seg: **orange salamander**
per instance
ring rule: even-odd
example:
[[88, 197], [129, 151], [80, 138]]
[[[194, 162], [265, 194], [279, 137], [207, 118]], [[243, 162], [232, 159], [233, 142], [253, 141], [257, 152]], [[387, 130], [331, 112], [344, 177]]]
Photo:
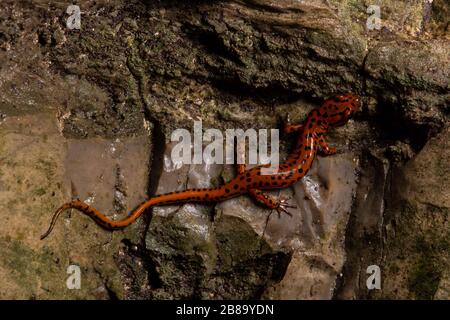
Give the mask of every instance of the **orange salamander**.
[[[123, 228], [131, 224], [143, 214], [145, 210], [156, 205], [161, 205], [185, 202], [218, 202], [238, 196], [247, 194], [262, 206], [276, 210], [278, 214], [282, 212], [290, 214], [286, 209], [295, 207], [287, 204], [285, 199], [278, 199], [266, 194], [264, 190], [283, 188], [292, 185], [304, 177], [311, 167], [316, 154], [320, 148], [324, 155], [332, 155], [336, 153], [336, 149], [328, 146], [324, 136], [331, 127], [339, 126], [345, 124], [352, 115], [360, 108], [360, 98], [352, 94], [336, 95], [326, 100], [320, 108], [315, 109], [310, 112], [303, 124], [295, 124], [285, 123], [283, 132], [288, 133], [298, 133], [297, 143], [290, 155], [275, 169], [269, 168], [269, 165], [257, 166], [247, 170], [244, 164], [237, 165], [238, 175], [229, 182], [217, 188], [211, 188], [191, 189], [163, 194], [155, 196], [140, 205], [127, 217], [121, 220], [112, 220], [91, 206], [78, 199], [64, 204], [55, 212], [47, 232], [40, 237], [45, 239], [51, 232], [60, 214], [68, 209], [74, 208], [89, 216], [102, 227], [108, 230]], [[267, 172], [260, 173], [264, 166]]]

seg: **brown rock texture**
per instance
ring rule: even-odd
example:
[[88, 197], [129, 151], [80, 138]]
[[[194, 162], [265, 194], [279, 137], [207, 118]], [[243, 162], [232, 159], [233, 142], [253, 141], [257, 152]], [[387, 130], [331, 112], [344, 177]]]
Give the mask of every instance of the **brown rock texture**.
[[[188, 298], [211, 299], [449, 299], [449, 108], [450, 51], [448, 3], [444, 0], [378, 1], [381, 17], [380, 28], [367, 29], [369, 1], [228, 0], [216, 1], [78, 0], [73, 3], [81, 8], [81, 30], [67, 28], [67, 1], [2, 0], [0, 15], [0, 208], [0, 288], [0, 298], [49, 299], [161, 299]], [[308, 175], [294, 187], [274, 192], [297, 204], [292, 217], [273, 215], [244, 196], [214, 205], [185, 205], [156, 208], [126, 230], [109, 233], [75, 211], [65, 213], [50, 238], [39, 241], [56, 207], [77, 196], [118, 220], [151, 195], [185, 188], [214, 186], [229, 180], [236, 172], [232, 166], [187, 165], [173, 169], [169, 156], [171, 134], [175, 128], [192, 129], [194, 120], [202, 119], [204, 128], [276, 128], [288, 113], [293, 122], [301, 122], [309, 111], [330, 95], [350, 91], [363, 97], [362, 111], [345, 126], [334, 130], [327, 136], [340, 152], [335, 157], [319, 157]], [[367, 266], [378, 265], [381, 271], [381, 290], [367, 289]], [[73, 264], [81, 268], [81, 290], [67, 288], [67, 268]], [[293, 137], [282, 137], [281, 157], [289, 152]]]

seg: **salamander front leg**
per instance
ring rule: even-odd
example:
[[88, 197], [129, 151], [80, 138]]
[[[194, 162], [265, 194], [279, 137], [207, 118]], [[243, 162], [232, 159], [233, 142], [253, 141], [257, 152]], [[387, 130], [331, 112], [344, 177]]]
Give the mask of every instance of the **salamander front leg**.
[[276, 199], [272, 196], [268, 195], [260, 190], [258, 189], [250, 189], [249, 192], [250, 196], [257, 202], [261, 205], [270, 209], [273, 209], [277, 211], [279, 218], [281, 213], [285, 213], [289, 215], [289, 217], [293, 215], [286, 209], [291, 208], [297, 208], [296, 206], [290, 205], [288, 204], [286, 199]]
[[[240, 145], [238, 144], [236, 148], [236, 166], [238, 175], [239, 175], [243, 174], [246, 170], [245, 157], [245, 146]], [[239, 163], [242, 162], [244, 163]]]
[[333, 155], [337, 153], [337, 151], [335, 147], [330, 147], [323, 136], [320, 136], [319, 140], [318, 141], [321, 148], [321, 152], [322, 154], [327, 156], [329, 155]]
[[237, 164], [236, 169], [237, 167], [237, 172], [239, 175], [244, 173], [246, 169], [246, 165], [244, 164]]
[[292, 124], [291, 125], [289, 116], [288, 114], [284, 120], [283, 126], [283, 130], [284, 134], [288, 134], [293, 133], [299, 131], [303, 129], [303, 125], [301, 124]]

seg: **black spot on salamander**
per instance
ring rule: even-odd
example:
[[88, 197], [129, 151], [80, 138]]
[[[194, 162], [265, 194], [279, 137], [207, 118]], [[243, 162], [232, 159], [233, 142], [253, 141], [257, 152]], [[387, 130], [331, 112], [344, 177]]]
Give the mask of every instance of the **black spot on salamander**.
[[238, 190], [239, 189], [239, 185], [237, 184], [236, 183], [233, 187], [233, 189]]
[[225, 188], [225, 192], [228, 193], [231, 191], [227, 188]]
[[244, 180], [245, 178], [245, 176], [241, 176], [240, 179], [240, 180]]
[[251, 179], [250, 177], [246, 179], [246, 182], [251, 182], [252, 181], [252, 177]]
[[298, 173], [303, 173], [303, 168], [299, 168], [298, 171]]
[[314, 128], [313, 127], [313, 124], [311, 122], [308, 127], [310, 129]]

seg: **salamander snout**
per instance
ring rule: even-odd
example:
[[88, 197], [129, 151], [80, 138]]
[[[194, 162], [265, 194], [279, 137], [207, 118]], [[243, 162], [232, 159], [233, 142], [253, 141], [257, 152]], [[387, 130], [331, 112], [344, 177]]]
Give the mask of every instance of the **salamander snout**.
[[359, 96], [350, 93], [346, 94], [337, 95], [326, 100], [320, 109], [320, 113], [329, 125], [336, 126], [343, 125], [351, 118], [353, 114], [359, 110], [361, 104], [361, 100]]

